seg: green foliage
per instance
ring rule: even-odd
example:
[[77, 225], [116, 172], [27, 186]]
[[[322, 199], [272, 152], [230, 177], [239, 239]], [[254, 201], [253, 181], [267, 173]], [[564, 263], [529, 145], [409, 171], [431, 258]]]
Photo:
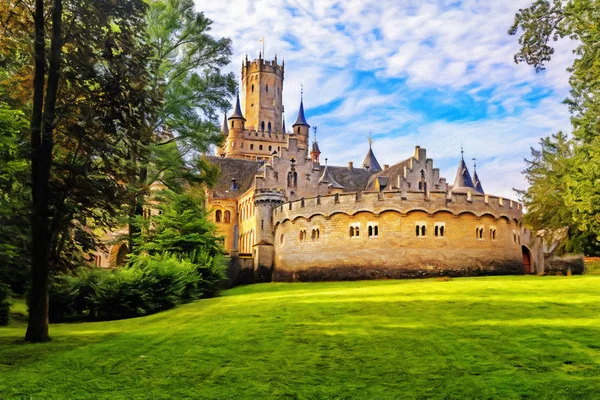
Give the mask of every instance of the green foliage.
[[21, 131], [27, 126], [27, 122], [22, 112], [12, 109], [0, 101], [0, 281], [9, 284], [14, 292], [24, 294], [27, 285], [29, 266], [29, 246], [30, 242], [29, 215], [30, 190], [29, 185], [29, 164], [28, 160], [29, 146]]
[[137, 317], [154, 313], [174, 307], [175, 305], [214, 295], [223, 276], [220, 262], [204, 253], [191, 259], [186, 259], [167, 254], [153, 256], [147, 255], [137, 257], [135, 262], [128, 267], [112, 271], [83, 268], [77, 271], [75, 275], [60, 273], [53, 276], [50, 293], [50, 318], [52, 322], [83, 320], [110, 320]]
[[136, 246], [134, 247], [136, 254], [154, 254], [171, 253], [183, 257], [191, 257], [205, 251], [209, 256], [214, 257], [223, 253], [223, 239], [216, 236], [216, 226], [206, 219], [206, 211], [202, 205], [204, 202], [201, 196], [194, 196], [191, 192], [179, 194], [169, 190], [165, 190], [156, 195], [156, 207], [159, 211], [158, 215], [153, 216], [150, 221], [138, 220], [145, 225], [135, 240]]
[[9, 301], [9, 297], [11, 293], [9, 286], [2, 283], [0, 283], [0, 326], [4, 326], [9, 324], [10, 320], [10, 310], [11, 304]]
[[[527, 62], [538, 71], [545, 69], [545, 64], [551, 59], [555, 49], [548, 43], [564, 38], [576, 39], [577, 46], [575, 50], [576, 58], [572, 67], [568, 70], [571, 74], [569, 80], [571, 87], [570, 96], [565, 101], [572, 115], [573, 137], [568, 141], [563, 135], [561, 144], [556, 141], [556, 137], [544, 139], [559, 144], [570, 148], [568, 152], [559, 153], [554, 165], [559, 165], [560, 175], [550, 169], [546, 169], [547, 175], [529, 167], [525, 174], [533, 172], [538, 175], [527, 176], [540, 184], [529, 189], [528, 194], [531, 206], [550, 211], [549, 205], [554, 202], [556, 215], [548, 228], [555, 229], [554, 222], [561, 219], [569, 230], [569, 238], [575, 238], [567, 246], [591, 254], [600, 254], [600, 150], [600, 76], [600, 0], [574, 0], [566, 2], [558, 0], [535, 0], [531, 6], [518, 12], [509, 33], [514, 35], [521, 30], [519, 41], [521, 49], [515, 56], [515, 62]], [[550, 200], [544, 199], [540, 194], [544, 189], [548, 190]], [[549, 183], [540, 183], [545, 176]]]
[[508, 276], [487, 278], [455, 278], [446, 283], [433, 279], [248, 285], [225, 291], [218, 298], [202, 300], [151, 316], [118, 321], [52, 325], [53, 342], [29, 347], [16, 343], [25, 328], [17, 322], [0, 330], [0, 397], [48, 399], [100, 397], [114, 399], [162, 398], [239, 399], [560, 399], [600, 399], [600, 303], [598, 299], [599, 275], [564, 277]]

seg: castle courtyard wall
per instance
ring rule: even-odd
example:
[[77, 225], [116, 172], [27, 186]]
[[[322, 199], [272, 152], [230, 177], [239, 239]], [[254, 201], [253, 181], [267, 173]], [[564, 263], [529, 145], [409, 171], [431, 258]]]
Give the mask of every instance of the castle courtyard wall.
[[[354, 193], [305, 199], [282, 205], [274, 210], [275, 238], [274, 281], [293, 281], [371, 279], [413, 277], [483, 275], [524, 273], [520, 237], [521, 207], [518, 203], [492, 196], [453, 195], [449, 197], [446, 193], [432, 193], [427, 198], [421, 193], [386, 192], [382, 193], [364, 193], [358, 196]], [[425, 226], [425, 234], [416, 235], [416, 228]], [[358, 227], [359, 234], [352, 236], [350, 230]], [[369, 225], [372, 233], [369, 237]]]

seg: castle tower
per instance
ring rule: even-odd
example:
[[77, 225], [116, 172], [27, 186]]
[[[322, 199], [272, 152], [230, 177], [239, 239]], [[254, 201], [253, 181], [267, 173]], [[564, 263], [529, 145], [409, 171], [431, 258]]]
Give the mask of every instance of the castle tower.
[[473, 178], [472, 180], [476, 190], [481, 193], [483, 194], [485, 193], [483, 189], [479, 178], [476, 171], [476, 160], [477, 159], [473, 158], [474, 164], [474, 171]]
[[248, 124], [248, 129], [263, 132], [282, 132], [282, 115], [283, 111], [282, 98], [282, 94], [284, 75], [284, 64], [278, 65], [276, 56], [273, 61], [266, 61], [262, 58], [262, 54], [259, 54], [259, 59], [250, 62], [247, 57], [242, 67], [242, 88], [244, 100], [244, 109]]
[[236, 105], [233, 114], [228, 118], [229, 124], [225, 144], [225, 152], [226, 156], [231, 156], [241, 152], [241, 146], [246, 120], [242, 114], [240, 104], [239, 95], [238, 93], [236, 100]]
[[304, 114], [303, 99], [301, 96], [301, 99], [298, 116], [296, 121], [293, 125], [293, 133], [298, 140], [298, 148], [308, 151], [308, 138], [310, 125], [307, 122]]

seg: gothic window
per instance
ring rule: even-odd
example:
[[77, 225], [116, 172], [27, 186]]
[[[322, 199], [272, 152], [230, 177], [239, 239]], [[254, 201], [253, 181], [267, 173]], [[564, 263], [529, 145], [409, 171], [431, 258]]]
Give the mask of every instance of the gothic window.
[[268, 129], [267, 127], [269, 134], [271, 131], [271, 122], [268, 122]]
[[491, 228], [490, 229], [490, 240], [495, 241], [496, 239], [496, 229], [497, 228], [493, 227]]
[[261, 123], [261, 131], [263, 131], [264, 133], [265, 128], [265, 124], [263, 120]]
[[290, 187], [296, 187], [297, 185], [297, 172], [295, 171], [290, 171], [288, 172], [287, 181], [287, 186]]
[[229, 210], [226, 210], [224, 213], [224, 223], [230, 223], [231, 221], [230, 222], [231, 216], [231, 214]]
[[215, 214], [215, 221], [217, 222], [221, 222], [222, 216], [222, 212], [221, 210], [217, 210]]
[[425, 236], [426, 234], [426, 226], [424, 225], [422, 226], [421, 227], [421, 236]]

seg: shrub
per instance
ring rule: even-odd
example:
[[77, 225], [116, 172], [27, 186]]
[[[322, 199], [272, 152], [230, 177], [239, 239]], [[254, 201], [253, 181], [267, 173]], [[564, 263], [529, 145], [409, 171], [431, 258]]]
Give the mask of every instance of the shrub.
[[9, 286], [4, 284], [0, 283], [0, 326], [8, 325], [10, 318], [10, 301], [9, 303], [10, 290]]
[[50, 294], [50, 312], [51, 322], [79, 320], [112, 320], [146, 315], [171, 308], [178, 304], [213, 295], [218, 290], [220, 282], [223, 278], [222, 263], [213, 257], [203, 254], [194, 255], [193, 259], [182, 259], [170, 254], [138, 256], [129, 267], [112, 271], [97, 269], [79, 269], [75, 275], [60, 274], [53, 277]]

